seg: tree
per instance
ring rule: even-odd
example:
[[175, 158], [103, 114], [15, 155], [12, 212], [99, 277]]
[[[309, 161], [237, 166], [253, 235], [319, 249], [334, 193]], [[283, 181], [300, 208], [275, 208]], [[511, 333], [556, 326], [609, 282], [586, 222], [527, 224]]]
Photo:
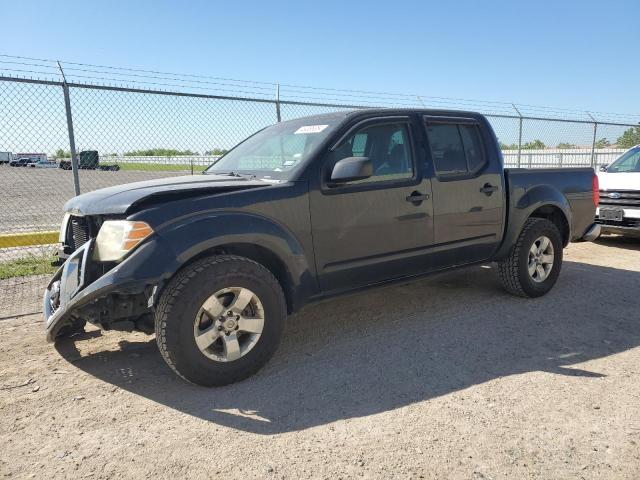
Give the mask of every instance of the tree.
[[616, 142], [619, 148], [630, 148], [636, 145], [640, 145], [640, 127], [636, 126], [637, 127], [632, 127], [626, 130], [623, 135], [618, 138]]
[[55, 153], [54, 154], [54, 158], [69, 158], [72, 156], [71, 155], [70, 151], [66, 151], [62, 149], [57, 149]]
[[563, 143], [559, 143], [556, 148], [559, 149], [572, 149], [576, 148], [576, 145], [564, 142]]
[[211, 150], [205, 152], [205, 155], [218, 156], [220, 156], [225, 154], [229, 151], [226, 149], [215, 148]]
[[597, 140], [595, 144], [595, 147], [600, 149], [602, 148], [606, 148], [611, 146], [611, 144], [607, 138], [602, 138], [598, 140]]
[[518, 145], [516, 144], [512, 144], [508, 145], [501, 142], [500, 143], [500, 149], [503, 150], [516, 150], [518, 149]]
[[536, 149], [537, 150], [546, 148], [546, 146], [541, 140], [537, 139], [533, 141], [525, 143], [522, 147], [523, 149], [528, 150], [532, 150]]

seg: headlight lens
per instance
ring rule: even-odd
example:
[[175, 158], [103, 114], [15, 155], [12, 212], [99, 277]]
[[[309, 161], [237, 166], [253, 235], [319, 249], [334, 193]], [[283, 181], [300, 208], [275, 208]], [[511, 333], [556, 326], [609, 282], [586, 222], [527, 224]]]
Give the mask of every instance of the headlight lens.
[[108, 220], [103, 223], [97, 235], [94, 253], [94, 259], [101, 261], [117, 261], [123, 258], [132, 250], [146, 238], [152, 234], [153, 230], [147, 223], [139, 221], [115, 220]]
[[70, 213], [65, 213], [61, 224], [61, 228], [59, 234], [59, 242], [61, 243], [65, 243], [66, 239], [66, 234], [70, 217]]

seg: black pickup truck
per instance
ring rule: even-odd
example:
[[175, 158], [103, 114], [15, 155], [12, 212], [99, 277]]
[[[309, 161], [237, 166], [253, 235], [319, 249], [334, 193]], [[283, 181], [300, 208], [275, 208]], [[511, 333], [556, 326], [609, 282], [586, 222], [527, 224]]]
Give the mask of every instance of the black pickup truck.
[[156, 334], [158, 346], [168, 365], [183, 378], [202, 385], [221, 385], [244, 379], [264, 365], [277, 349], [287, 315], [321, 298], [396, 281], [402, 281], [451, 268], [495, 260], [505, 290], [524, 297], [537, 297], [551, 290], [560, 273], [563, 249], [570, 241], [593, 240], [600, 232], [593, 219], [598, 200], [597, 178], [592, 169], [505, 169], [495, 134], [486, 119], [478, 113], [451, 111], [373, 109], [320, 115], [279, 123], [257, 132], [214, 163], [201, 175], [154, 180], [106, 188], [73, 198], [66, 204], [59, 255], [64, 263], [48, 285], [44, 297], [46, 335], [49, 342], [82, 329], [87, 321], [104, 329], [139, 330]]

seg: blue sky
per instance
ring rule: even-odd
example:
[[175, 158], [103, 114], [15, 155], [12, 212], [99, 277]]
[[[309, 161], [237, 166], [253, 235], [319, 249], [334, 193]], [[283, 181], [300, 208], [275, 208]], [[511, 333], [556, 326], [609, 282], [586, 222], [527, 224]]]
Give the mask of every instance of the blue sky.
[[638, 44], [640, 1], [596, 1], [477, 1], [355, 2], [337, 1], [307, 2], [107, 1], [103, 2], [0, 0], [2, 39], [0, 53], [112, 65], [326, 87], [371, 90], [500, 101], [578, 109], [635, 114], [640, 110]]

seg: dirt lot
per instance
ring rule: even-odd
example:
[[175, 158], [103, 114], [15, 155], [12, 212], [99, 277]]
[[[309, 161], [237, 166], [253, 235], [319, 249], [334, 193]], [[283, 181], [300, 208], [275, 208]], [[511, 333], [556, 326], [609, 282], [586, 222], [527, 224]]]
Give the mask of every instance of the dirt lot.
[[533, 300], [514, 299], [501, 291], [494, 271], [481, 267], [442, 275], [408, 285], [385, 288], [310, 307], [292, 318], [279, 353], [256, 377], [221, 389], [205, 389], [183, 383], [163, 363], [151, 336], [95, 331], [55, 347], [45, 344], [39, 316], [0, 321], [0, 473], [9, 478], [437, 478], [640, 478], [640, 243], [613, 239], [603, 243], [570, 245], [558, 286], [544, 298]]

